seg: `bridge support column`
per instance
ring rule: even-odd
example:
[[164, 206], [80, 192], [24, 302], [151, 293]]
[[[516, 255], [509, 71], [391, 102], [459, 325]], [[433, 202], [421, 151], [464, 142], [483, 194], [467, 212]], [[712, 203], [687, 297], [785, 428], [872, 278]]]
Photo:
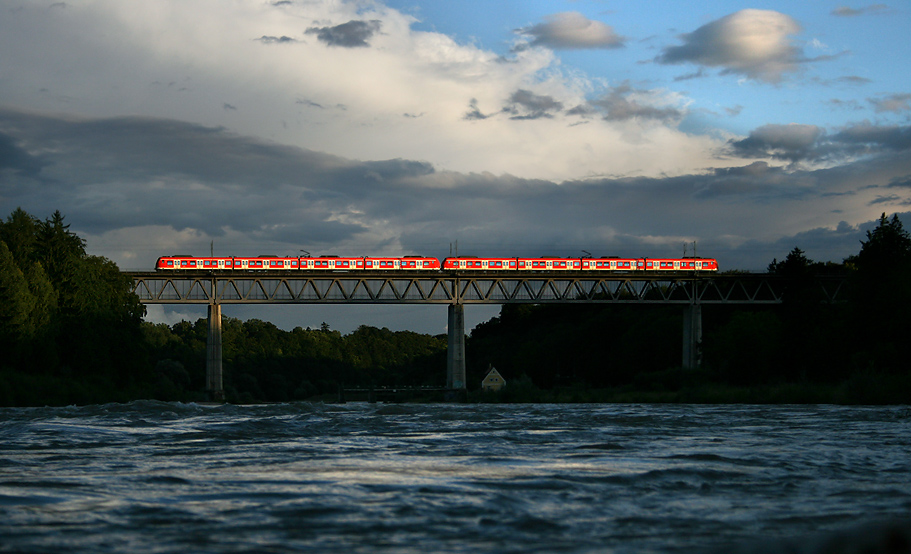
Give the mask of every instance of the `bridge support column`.
[[222, 402], [225, 398], [223, 383], [222, 346], [222, 320], [220, 304], [208, 304], [208, 327], [206, 373], [206, 389], [211, 401]]
[[447, 364], [447, 387], [451, 389], [466, 389], [465, 342], [464, 305], [457, 303], [448, 305], [448, 341]]
[[684, 310], [683, 327], [683, 352], [682, 367], [685, 369], [695, 369], [701, 367], [702, 357], [702, 313], [701, 304], [696, 302], [688, 305]]

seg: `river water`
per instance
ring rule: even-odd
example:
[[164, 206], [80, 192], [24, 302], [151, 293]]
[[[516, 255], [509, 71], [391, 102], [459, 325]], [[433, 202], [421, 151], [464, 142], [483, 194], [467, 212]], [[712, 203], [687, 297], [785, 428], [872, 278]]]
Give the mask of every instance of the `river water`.
[[634, 405], [286, 404], [254, 406], [213, 406], [145, 401], [85, 407], [0, 409], [0, 552], [159, 553], [251, 552], [436, 553], [833, 552], [827, 545], [879, 542], [889, 547], [869, 552], [911, 552], [907, 526], [911, 512], [911, 407]]

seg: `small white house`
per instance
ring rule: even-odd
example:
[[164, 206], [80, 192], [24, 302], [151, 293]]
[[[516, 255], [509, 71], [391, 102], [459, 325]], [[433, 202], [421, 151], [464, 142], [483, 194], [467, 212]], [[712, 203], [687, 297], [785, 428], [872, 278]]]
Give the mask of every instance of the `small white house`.
[[498, 371], [491, 366], [489, 371], [482, 381], [481, 388], [485, 391], [496, 391], [501, 389], [505, 385], [505, 381]]

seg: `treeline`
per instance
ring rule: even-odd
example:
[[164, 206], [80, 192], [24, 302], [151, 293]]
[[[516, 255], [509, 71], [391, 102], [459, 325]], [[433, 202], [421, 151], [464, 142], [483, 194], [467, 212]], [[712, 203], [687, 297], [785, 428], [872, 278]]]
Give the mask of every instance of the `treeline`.
[[85, 254], [85, 241], [70, 230], [59, 211], [42, 221], [18, 208], [0, 226], [0, 376], [0, 404], [52, 404], [78, 400], [124, 399], [135, 389], [136, 377], [130, 363], [141, 340], [140, 328], [145, 309], [132, 292], [132, 280], [121, 273], [115, 264], [104, 258]]
[[[224, 386], [227, 401], [244, 403], [264, 401], [280, 402], [318, 398], [336, 399], [341, 387], [399, 387], [444, 386], [447, 339], [445, 335], [433, 336], [407, 331], [393, 331], [363, 325], [346, 336], [324, 324], [318, 329], [296, 327], [291, 331], [281, 330], [271, 323], [255, 319], [245, 321], [224, 317], [222, 327]], [[199, 319], [195, 323], [181, 322], [172, 326], [147, 323], [143, 325], [144, 340], [151, 360], [155, 361], [154, 370], [157, 386], [154, 394], [158, 399], [179, 400], [204, 400], [206, 351], [208, 324], [206, 319]]]
[[[882, 216], [857, 253], [839, 263], [812, 261], [798, 247], [767, 268], [787, 281], [783, 304], [764, 307], [708, 305], [703, 308], [703, 369], [682, 370], [682, 311], [679, 306], [604, 305], [504, 305], [499, 316], [474, 328], [466, 342], [469, 399], [491, 401], [855, 402], [911, 402], [911, 343], [908, 339], [907, 315], [911, 309], [911, 237], [897, 217]], [[154, 324], [142, 321], [145, 309], [131, 292], [132, 284], [109, 259], [86, 255], [84, 241], [70, 231], [59, 211], [42, 221], [19, 209], [0, 224], [0, 405], [84, 404], [147, 398], [187, 401], [207, 400], [205, 380], [207, 321]], [[329, 328], [282, 330], [265, 321], [223, 318], [224, 387], [228, 402], [248, 402], [334, 399], [341, 387], [443, 387], [446, 373], [446, 337], [363, 326], [346, 335]], [[838, 304], [826, 303], [815, 279], [826, 272], [847, 279]], [[497, 394], [479, 393], [480, 382], [492, 364], [506, 378], [507, 387]]]

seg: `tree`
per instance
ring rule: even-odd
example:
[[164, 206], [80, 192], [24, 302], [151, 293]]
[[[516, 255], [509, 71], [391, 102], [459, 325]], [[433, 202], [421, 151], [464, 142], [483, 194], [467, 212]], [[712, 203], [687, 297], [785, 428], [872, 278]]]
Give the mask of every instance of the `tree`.
[[0, 239], [7, 244], [13, 258], [20, 267], [27, 267], [27, 262], [36, 261], [38, 232], [40, 224], [39, 220], [27, 213], [20, 206], [4, 222], [0, 221]]
[[866, 233], [867, 241], [861, 241], [862, 247], [858, 255], [849, 257], [845, 262], [868, 274], [880, 275], [893, 273], [897, 270], [905, 270], [911, 261], [911, 234], [904, 230], [903, 226], [897, 214], [893, 214], [890, 221], [883, 212], [877, 226], [873, 230]]
[[906, 370], [911, 350], [907, 336], [906, 315], [911, 307], [911, 234], [907, 232], [896, 214], [890, 219], [883, 213], [874, 229], [866, 233], [866, 238], [859, 253], [846, 259], [846, 265], [856, 270], [852, 280], [851, 303], [853, 310], [851, 320], [855, 326], [853, 335], [857, 340], [855, 357], [862, 366], [882, 370]]
[[30, 322], [30, 315], [33, 310], [34, 298], [29, 290], [27, 279], [16, 263], [10, 250], [5, 242], [0, 241], [0, 334], [2, 334], [5, 350], [15, 348], [20, 340], [31, 339]]
[[779, 262], [775, 259], [768, 265], [768, 272], [790, 277], [803, 275], [810, 271], [813, 264], [811, 260], [806, 257], [804, 252], [799, 247], [795, 247], [787, 256], [783, 261]]

